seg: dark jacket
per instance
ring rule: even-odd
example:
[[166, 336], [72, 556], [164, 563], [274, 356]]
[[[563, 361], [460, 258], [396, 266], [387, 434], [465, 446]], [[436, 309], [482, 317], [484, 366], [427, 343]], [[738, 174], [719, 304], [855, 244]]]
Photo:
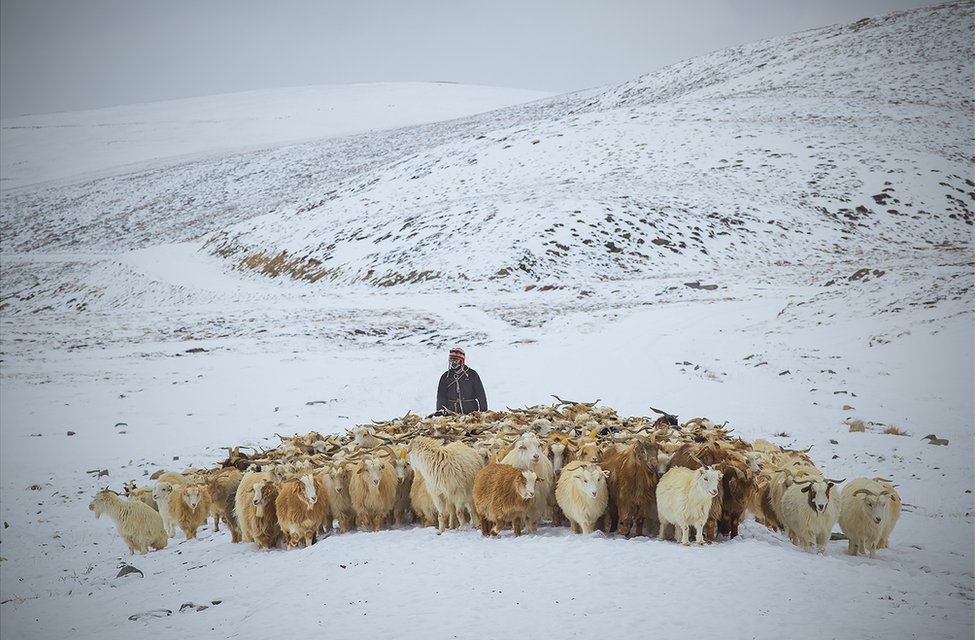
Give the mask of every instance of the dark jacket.
[[458, 369], [448, 369], [441, 377], [438, 385], [436, 410], [454, 413], [470, 413], [476, 411], [487, 411], [488, 407], [484, 388], [479, 376], [476, 371], [462, 364]]

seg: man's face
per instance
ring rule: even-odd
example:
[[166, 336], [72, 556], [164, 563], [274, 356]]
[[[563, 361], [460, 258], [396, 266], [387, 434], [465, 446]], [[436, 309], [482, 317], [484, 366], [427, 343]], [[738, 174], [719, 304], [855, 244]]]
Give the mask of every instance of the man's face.
[[453, 357], [449, 357], [449, 365], [451, 369], [456, 368], [460, 366], [462, 362], [463, 361], [459, 358]]

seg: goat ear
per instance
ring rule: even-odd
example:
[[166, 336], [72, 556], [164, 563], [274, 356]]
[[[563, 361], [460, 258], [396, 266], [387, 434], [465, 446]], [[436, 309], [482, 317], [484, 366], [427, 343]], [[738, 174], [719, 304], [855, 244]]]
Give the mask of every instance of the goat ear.
[[803, 493], [808, 493], [810, 490], [812, 485], [808, 484], [803, 487], [799, 490]]

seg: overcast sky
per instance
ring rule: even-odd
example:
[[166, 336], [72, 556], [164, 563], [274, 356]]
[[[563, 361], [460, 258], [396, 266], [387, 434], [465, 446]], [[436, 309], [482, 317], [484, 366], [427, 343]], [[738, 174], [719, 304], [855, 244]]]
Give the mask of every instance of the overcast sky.
[[274, 87], [392, 81], [443, 81], [562, 92], [622, 82], [678, 61], [724, 47], [908, 8], [939, 3], [927, 0], [259, 0], [0, 0], [0, 116], [56, 112]]

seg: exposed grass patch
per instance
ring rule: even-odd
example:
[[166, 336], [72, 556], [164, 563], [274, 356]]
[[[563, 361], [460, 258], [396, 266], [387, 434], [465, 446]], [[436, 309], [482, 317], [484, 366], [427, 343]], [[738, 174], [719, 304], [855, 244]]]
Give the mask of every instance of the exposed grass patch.
[[884, 435], [885, 434], [900, 436], [909, 436], [910, 434], [896, 427], [892, 426], [887, 426], [883, 431]]
[[866, 430], [864, 421], [859, 419], [854, 419], [849, 424], [849, 432], [865, 432]]

